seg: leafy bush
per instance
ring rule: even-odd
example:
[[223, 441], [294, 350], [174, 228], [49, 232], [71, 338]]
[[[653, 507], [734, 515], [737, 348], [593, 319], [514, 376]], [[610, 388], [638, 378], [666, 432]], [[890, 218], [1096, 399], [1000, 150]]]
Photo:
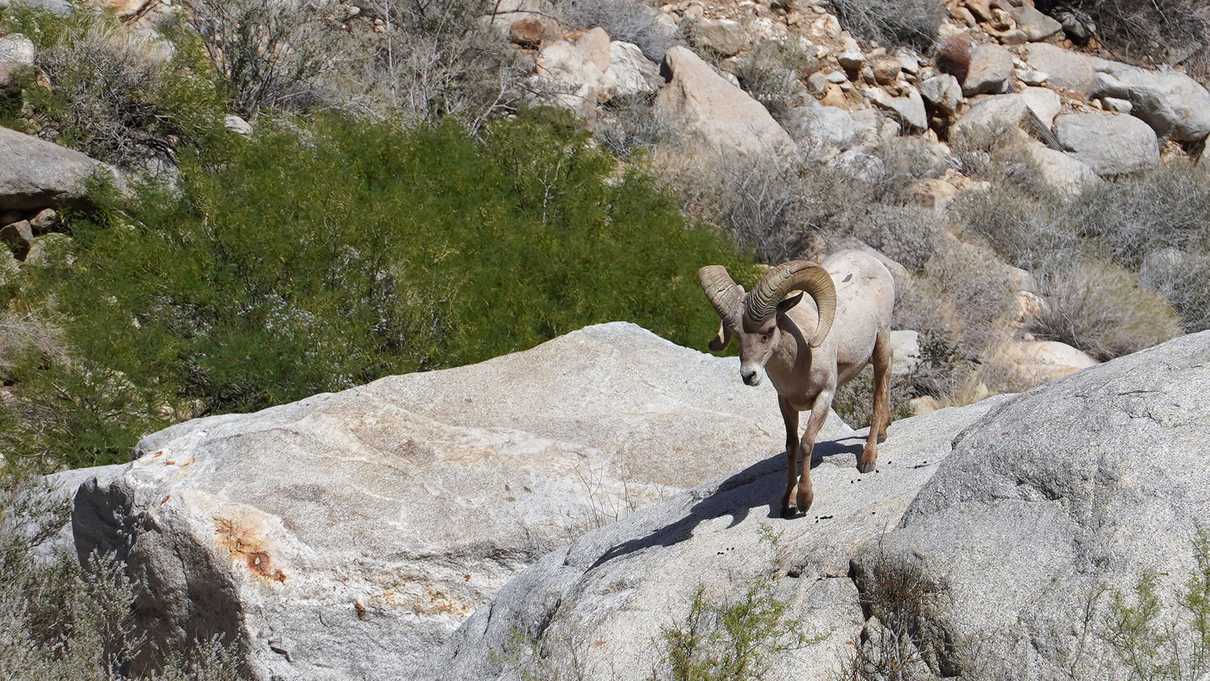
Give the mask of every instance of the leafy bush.
[[[164, 31], [172, 38], [172, 44], [158, 44], [121, 27], [114, 18], [80, 10], [66, 19], [47, 12], [24, 8], [4, 11], [3, 23], [29, 31], [39, 47], [35, 66], [44, 73], [52, 87], [44, 89], [32, 75], [22, 81], [22, 106], [6, 115], [16, 125], [119, 166], [136, 167], [148, 159], [171, 160], [179, 143], [204, 144], [221, 132], [223, 104], [211, 78], [199, 43], [184, 32], [167, 26]], [[172, 50], [171, 58], [161, 54], [166, 48]]]
[[1083, 258], [1072, 264], [1064, 259], [1043, 271], [1040, 283], [1046, 305], [1031, 321], [1030, 328], [1038, 337], [1062, 342], [1082, 350], [1097, 359], [1106, 360], [1143, 349], [1180, 335], [1181, 329], [1176, 312], [1158, 295], [1140, 287], [1136, 275], [1113, 264]]
[[676, 30], [660, 24], [658, 12], [640, 0], [563, 0], [560, 5], [564, 17], [570, 24], [582, 28], [602, 27], [613, 40], [636, 44], [648, 58], [658, 63], [662, 61], [667, 50], [675, 44], [679, 37]]
[[149, 681], [223, 681], [243, 678], [233, 656], [218, 640], [198, 642], [191, 656], [176, 655], [152, 662], [159, 670], [142, 676], [128, 673], [129, 664], [138, 656], [153, 653], [146, 639], [135, 631], [132, 620], [134, 586], [114, 559], [97, 555], [82, 565], [71, 554], [37, 558], [36, 553], [68, 520], [68, 502], [42, 484], [27, 482], [19, 484], [7, 483], [0, 490], [0, 678], [37, 678], [109, 681], [116, 678]]
[[923, 52], [929, 50], [936, 40], [940, 25], [945, 16], [944, 4], [938, 0], [830, 0], [829, 4], [843, 27], [861, 39], [878, 42], [883, 45], [907, 45]]
[[387, 125], [329, 121], [318, 124], [303, 144], [291, 133], [268, 130], [251, 141], [235, 140], [229, 150], [185, 160], [179, 192], [146, 185], [133, 203], [97, 197], [106, 206], [90, 219], [73, 219], [74, 251], [53, 253], [35, 286], [63, 328], [69, 359], [58, 362], [34, 352], [18, 367], [17, 399], [0, 407], [0, 438], [7, 455], [42, 470], [122, 460], [138, 434], [188, 416], [256, 409], [356, 385], [387, 374], [454, 366], [526, 348], [591, 323], [629, 319], [681, 344], [695, 344], [718, 323], [699, 291], [693, 273], [704, 263], [721, 263], [743, 273], [743, 259], [715, 233], [686, 227], [674, 204], [636, 169], [616, 179], [613, 159], [593, 147], [566, 117], [530, 116], [489, 126], [482, 146], [453, 124], [404, 132]]

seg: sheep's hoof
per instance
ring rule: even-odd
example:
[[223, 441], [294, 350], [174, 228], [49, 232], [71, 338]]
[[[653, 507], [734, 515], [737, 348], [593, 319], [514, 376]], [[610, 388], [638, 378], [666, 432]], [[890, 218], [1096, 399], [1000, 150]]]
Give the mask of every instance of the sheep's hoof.
[[785, 505], [782, 507], [781, 514], [784, 519], [793, 519], [799, 516], [798, 510], [795, 506]]
[[864, 455], [857, 460], [857, 468], [860, 473], [866, 474], [874, 472], [876, 467], [876, 457], [871, 457], [867, 458]]

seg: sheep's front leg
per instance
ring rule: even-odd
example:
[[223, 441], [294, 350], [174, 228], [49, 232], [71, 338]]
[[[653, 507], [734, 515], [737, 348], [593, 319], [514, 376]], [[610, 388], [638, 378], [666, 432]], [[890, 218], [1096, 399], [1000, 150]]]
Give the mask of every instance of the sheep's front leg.
[[814, 446], [817, 436], [828, 416], [834, 392], [828, 390], [820, 392], [815, 399], [807, 426], [800, 443], [800, 474], [796, 499], [796, 505], [799, 512], [805, 513], [813, 503], [813, 489], [810, 474]]
[[877, 444], [886, 439], [890, 418], [890, 401], [889, 397], [891, 376], [892, 354], [889, 332], [884, 330], [879, 335], [875, 345], [873, 360], [874, 373], [873, 412], [866, 445], [857, 463], [858, 470], [863, 473], [869, 473], [875, 470], [877, 455]]
[[783, 517], [791, 518], [796, 514], [790, 503], [797, 483], [797, 470], [796, 461], [799, 455], [800, 442], [798, 436], [799, 412], [784, 399], [779, 396], [779, 405], [784, 421], [786, 433], [787, 479], [785, 492], [782, 499], [780, 511]]

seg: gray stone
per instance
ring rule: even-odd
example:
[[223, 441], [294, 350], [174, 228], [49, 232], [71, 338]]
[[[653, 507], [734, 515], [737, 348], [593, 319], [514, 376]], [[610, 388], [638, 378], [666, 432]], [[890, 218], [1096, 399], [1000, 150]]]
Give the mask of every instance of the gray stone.
[[841, 154], [830, 162], [830, 166], [854, 178], [870, 184], [875, 183], [886, 175], [886, 167], [884, 162], [879, 158], [860, 149], [852, 149]]
[[1133, 109], [1133, 105], [1129, 100], [1125, 100], [1112, 97], [1102, 97], [1100, 101], [1105, 110], [1111, 112], [1127, 114], [1131, 113]]
[[744, 154], [793, 154], [796, 148], [792, 139], [760, 103], [721, 76], [688, 48], [677, 46], [668, 50], [664, 62], [663, 74], [668, 82], [656, 98], [656, 114], [680, 131], [708, 153], [719, 151]]
[[961, 85], [955, 76], [947, 74], [939, 74], [925, 80], [921, 85], [920, 92], [922, 97], [934, 110], [946, 115], [955, 113], [963, 100], [963, 94]]
[[1133, 115], [1145, 121], [1162, 137], [1169, 137], [1180, 142], [1199, 142], [1210, 136], [1210, 93], [1200, 84], [1185, 74], [1173, 71], [1152, 72], [1124, 65], [1107, 64], [1098, 69], [1093, 95], [1122, 99], [1131, 103]]
[[1159, 145], [1154, 131], [1139, 119], [1127, 115], [1100, 113], [1074, 113], [1061, 115], [1056, 119], [1055, 134], [1059, 142], [1073, 157], [1089, 166], [1099, 175], [1103, 177], [1127, 174], [1159, 165]]
[[0, 228], [0, 242], [4, 242], [18, 260], [25, 260], [33, 243], [34, 237], [31, 223], [25, 219]]
[[1061, 32], [1064, 28], [1058, 21], [1042, 13], [1032, 6], [1027, 4], [1020, 7], [1011, 8], [1010, 14], [1016, 22], [1018, 29], [1022, 31], [1029, 42], [1042, 41]]
[[[326, 394], [252, 414], [218, 416], [184, 423], [145, 438], [120, 476], [84, 485], [76, 497], [73, 523], [78, 551], [115, 550], [142, 586], [137, 605], [139, 624], [159, 643], [174, 647], [221, 632], [245, 646], [243, 679], [414, 679], [416, 665], [440, 646], [464, 618], [494, 595], [507, 580], [551, 548], [641, 507], [752, 466], [782, 448], [784, 436], [773, 387], [742, 386], [736, 358], [717, 358], [675, 345], [631, 324], [617, 323], [584, 328], [533, 349], [468, 367], [388, 378], [337, 394]], [[851, 432], [834, 416], [824, 428], [829, 438]], [[703, 328], [703, 345], [714, 330]]]
[[1048, 85], [1071, 90], [1087, 96], [1094, 91], [1098, 69], [1116, 63], [1107, 60], [1073, 52], [1048, 43], [1034, 43], [1025, 47], [1027, 61], [1032, 67], [1048, 74]]
[[791, 110], [784, 119], [785, 128], [790, 135], [811, 158], [826, 158], [839, 152], [847, 150], [861, 143], [877, 139], [878, 131], [876, 117], [858, 116], [841, 108], [825, 106], [809, 100], [804, 106]]
[[[1024, 92], [1015, 94], [981, 97], [973, 101], [972, 105], [951, 129], [950, 134], [953, 140], [979, 141], [976, 146], [984, 146], [994, 140], [986, 139], [988, 135], [997, 136], [1011, 129], [1022, 129], [1035, 134], [1047, 134], [1061, 106], [1058, 94], [1044, 88], [1027, 88]], [[1042, 126], [1042, 130], [1035, 129], [1037, 125]]]
[[60, 16], [70, 15], [73, 9], [72, 3], [67, 0], [0, 0], [0, 8], [17, 7], [22, 6], [49, 11]]
[[1115, 657], [1100, 638], [1110, 596], [1115, 591], [1129, 598], [1142, 574], [1155, 575], [1157, 593], [1166, 606], [1157, 621], [1167, 622], [1196, 564], [1193, 541], [1210, 511], [1210, 420], [1210, 397], [1204, 388], [1210, 380], [1210, 334], [1201, 332], [1089, 369], [1003, 404], [957, 437], [952, 453], [914, 499], [896, 529], [869, 542], [856, 559], [858, 583], [881, 565], [918, 567], [927, 581], [943, 580], [949, 586], [916, 642], [954, 676], [966, 677], [973, 659], [954, 650], [954, 641], [978, 641], [978, 663], [1008, 672], [989, 678], [1068, 678], [1083, 631], [1083, 615], [1091, 602], [1092, 629], [1082, 661], [1094, 667], [1077, 671], [1073, 678], [1126, 678]]
[[229, 114], [224, 117], [224, 125], [227, 131], [243, 136], [249, 137], [254, 133], [253, 127], [248, 121], [237, 115]]
[[78, 152], [0, 126], [0, 149], [5, 150], [0, 156], [0, 211], [34, 211], [47, 207], [79, 203], [85, 198], [87, 181], [96, 174], [107, 174], [121, 185], [121, 179], [115, 170]]
[[911, 330], [893, 330], [891, 334], [891, 343], [893, 350], [893, 356], [892, 375], [908, 375], [917, 367], [920, 361], [919, 335], [917, 331]]
[[1091, 185], [1100, 182], [1100, 178], [1092, 168], [1085, 163], [1061, 151], [1052, 149], [1037, 141], [1029, 140], [1024, 145], [1025, 152], [1037, 165], [1041, 178], [1051, 187], [1064, 195], [1071, 196], [1077, 195]]
[[610, 62], [604, 76], [605, 100], [651, 95], [655, 94], [663, 83], [658, 66], [646, 58], [638, 46], [630, 43], [615, 41], [610, 44]]
[[868, 88], [862, 91], [863, 95], [876, 106], [890, 113], [892, 117], [899, 122], [905, 132], [911, 133], [922, 132], [928, 129], [928, 116], [921, 93], [911, 86], [906, 86], [907, 95], [896, 97], [892, 96], [880, 87]]
[[820, 461], [812, 473], [817, 499], [807, 517], [788, 521], [772, 517], [769, 504], [784, 482], [784, 461], [778, 448], [767, 452], [769, 458], [729, 477], [575, 540], [572, 544], [549, 555], [509, 583], [489, 607], [479, 608], [419, 678], [424, 680], [481, 681], [516, 679], [508, 661], [518, 639], [539, 639], [546, 663], [558, 667], [579, 660], [577, 680], [649, 679], [661, 628], [684, 619], [698, 587], [710, 598], [740, 597], [758, 577], [772, 578], [775, 595], [789, 603], [787, 618], [800, 619], [802, 633], [823, 641], [778, 655], [775, 678], [828, 680], [864, 621], [856, 587], [848, 578], [850, 553], [864, 540], [895, 524], [918, 490], [947, 458], [954, 435], [999, 404], [995, 400], [894, 423], [880, 452], [878, 473], [860, 476], [855, 469], [856, 437], [818, 443], [815, 452]]
[[724, 19], [718, 20], [703, 19], [695, 23], [691, 32], [694, 44], [710, 51], [724, 58], [734, 56], [749, 46], [751, 39], [743, 25], [736, 21]]
[[20, 69], [32, 67], [35, 63], [36, 51], [33, 42], [19, 32], [0, 37], [0, 89], [12, 85], [14, 76]]
[[963, 83], [963, 91], [966, 96], [981, 94], [999, 94], [1007, 91], [1014, 67], [1012, 54], [1002, 47], [991, 44], [979, 44], [972, 49], [969, 71]]

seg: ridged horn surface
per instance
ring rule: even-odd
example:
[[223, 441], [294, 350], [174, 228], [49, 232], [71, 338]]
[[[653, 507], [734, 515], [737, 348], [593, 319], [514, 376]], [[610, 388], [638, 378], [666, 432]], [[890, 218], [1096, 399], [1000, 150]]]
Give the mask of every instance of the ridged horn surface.
[[775, 313], [778, 305], [792, 291], [802, 291], [811, 296], [819, 312], [819, 323], [810, 344], [813, 348], [821, 345], [828, 334], [835, 318], [837, 302], [835, 285], [827, 271], [817, 264], [809, 261], [789, 261], [768, 270], [748, 297], [745, 305], [743, 321], [746, 332], [755, 332]]

